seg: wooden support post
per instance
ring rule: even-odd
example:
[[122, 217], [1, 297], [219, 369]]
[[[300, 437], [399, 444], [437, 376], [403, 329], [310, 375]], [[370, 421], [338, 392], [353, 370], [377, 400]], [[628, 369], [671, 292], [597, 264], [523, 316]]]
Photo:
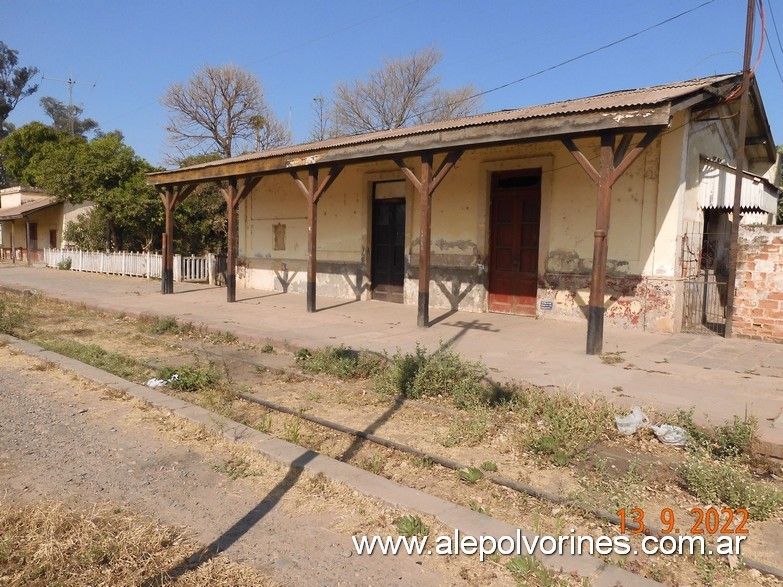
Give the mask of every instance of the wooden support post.
[[230, 304], [236, 301], [236, 267], [238, 247], [238, 223], [237, 216], [239, 203], [261, 182], [262, 176], [244, 179], [240, 189], [237, 177], [228, 178], [228, 185], [227, 190], [217, 184], [227, 204], [227, 219], [228, 243], [226, 276], [227, 300]]
[[417, 325], [422, 328], [429, 328], [429, 298], [431, 234], [431, 204], [432, 196], [435, 190], [462, 155], [463, 150], [457, 150], [448, 153], [434, 174], [433, 171], [433, 154], [429, 152], [422, 153], [420, 157], [421, 163], [421, 175], [420, 179], [401, 159], [395, 159], [396, 163], [418, 191], [420, 196], [420, 239], [418, 289], [418, 302]]
[[159, 195], [164, 206], [165, 212], [165, 232], [162, 241], [162, 247], [161, 294], [170, 294], [174, 291], [173, 287], [174, 277], [173, 271], [174, 267], [174, 255], [173, 250], [174, 236], [174, 218], [173, 216], [175, 208], [195, 189], [196, 185], [178, 186], [180, 187], [167, 186], [159, 187]]
[[661, 130], [648, 131], [632, 151], [627, 152], [633, 138], [626, 134], [621, 140], [619, 147], [615, 152], [616, 135], [608, 133], [601, 135], [600, 162], [600, 171], [595, 169], [591, 163], [570, 138], [562, 139], [563, 143], [597, 186], [596, 205], [596, 214], [590, 296], [588, 304], [588, 325], [586, 345], [586, 354], [591, 355], [601, 354], [603, 346], [604, 306], [606, 279], [606, 269], [608, 254], [608, 236], [611, 207], [612, 187], [617, 180], [662, 131]]
[[173, 294], [173, 234], [174, 226], [173, 214], [176, 203], [176, 196], [173, 188], [169, 186], [163, 189], [160, 195], [164, 205], [165, 213], [165, 235], [164, 244], [162, 252], [162, 294]]
[[308, 178], [307, 219], [308, 224], [307, 259], [306, 309], [308, 313], [314, 313], [316, 310], [316, 289], [317, 267], [317, 202], [313, 196], [316, 190], [318, 172], [316, 168], [310, 168]]
[[431, 239], [431, 208], [432, 192], [431, 188], [432, 178], [432, 154], [428, 153], [421, 156], [420, 200], [420, 245], [419, 258], [417, 326], [426, 329], [429, 325], [429, 295]]
[[25, 228], [26, 234], [25, 232], [26, 248], [26, 261], [29, 266], [30, 262], [30, 225], [29, 218], [25, 218]]
[[309, 168], [307, 185], [301, 180], [297, 172], [292, 170], [291, 175], [295, 182], [299, 187], [306, 199], [307, 205], [308, 235], [307, 284], [307, 312], [311, 313], [316, 311], [317, 248], [317, 203], [342, 170], [342, 166], [336, 166], [329, 169], [326, 176], [319, 186], [318, 179], [318, 169], [314, 167]]
[[227, 292], [227, 302], [232, 303], [236, 301], [236, 268], [238, 237], [236, 217], [236, 209], [233, 203], [235, 201], [237, 193], [237, 181], [235, 177], [228, 180], [227, 197], [227, 222], [228, 239], [226, 280]]
[[166, 272], [167, 260], [168, 236], [165, 231], [162, 235], [161, 260], [161, 294], [165, 294], [169, 293], [167, 289], [167, 285]]
[[14, 224], [14, 220], [12, 218], [11, 223], [11, 234], [10, 239], [11, 251], [11, 255], [12, 263], [15, 264], [16, 262], [15, 246], [14, 237], [15, 228]]

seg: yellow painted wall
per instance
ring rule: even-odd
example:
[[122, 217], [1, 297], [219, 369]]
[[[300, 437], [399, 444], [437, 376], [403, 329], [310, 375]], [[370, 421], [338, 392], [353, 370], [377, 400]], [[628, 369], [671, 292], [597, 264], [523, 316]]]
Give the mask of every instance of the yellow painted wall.
[[[465, 292], [459, 309], [487, 311], [486, 288], [488, 280], [490, 189], [492, 172], [531, 168], [542, 169], [542, 202], [539, 265], [539, 298], [556, 301], [555, 312], [538, 314], [581, 318], [592, 264], [597, 187], [560, 141], [467, 150], [436, 191], [432, 199], [431, 306], [446, 309]], [[727, 157], [726, 129], [704, 123], [691, 128], [688, 111], [676, 115], [669, 129], [656, 139], [617, 181], [613, 188], [608, 248], [608, 275], [615, 290], [606, 294], [607, 315], [620, 323], [667, 331], [677, 330], [678, 271], [683, 222], [701, 217], [696, 202], [701, 156]], [[393, 161], [348, 165], [319, 201], [317, 226], [318, 294], [342, 297], [368, 297], [366, 286], [370, 276], [371, 208], [373, 182], [405, 179]], [[240, 283], [247, 287], [304, 292], [307, 251], [306, 200], [288, 174], [266, 177], [240, 207]], [[406, 181], [406, 260], [405, 303], [416, 304], [419, 248], [419, 195]], [[576, 140], [581, 150], [597, 167], [600, 144], [597, 138]], [[285, 249], [275, 250], [274, 225], [285, 224]], [[406, 162], [419, 175], [419, 160], [410, 157]], [[443, 156], [435, 157], [436, 169]]]

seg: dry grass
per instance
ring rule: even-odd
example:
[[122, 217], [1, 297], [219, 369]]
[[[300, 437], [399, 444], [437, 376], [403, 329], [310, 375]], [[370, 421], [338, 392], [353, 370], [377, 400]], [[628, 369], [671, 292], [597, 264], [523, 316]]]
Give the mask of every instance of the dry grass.
[[138, 586], [161, 587], [168, 584], [186, 587], [204, 586], [271, 587], [274, 583], [251, 568], [234, 563], [222, 556], [217, 556], [193, 568], [181, 568], [182, 563], [199, 550], [199, 546], [188, 541], [179, 529], [161, 524], [123, 507], [108, 505], [98, 505], [85, 509], [58, 502], [44, 502], [28, 505], [0, 504], [0, 584], [11, 586]]

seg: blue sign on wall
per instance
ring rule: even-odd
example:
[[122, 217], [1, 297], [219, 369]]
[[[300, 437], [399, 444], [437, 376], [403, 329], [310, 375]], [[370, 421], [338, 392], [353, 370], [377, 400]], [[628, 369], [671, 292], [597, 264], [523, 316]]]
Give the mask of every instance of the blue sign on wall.
[[540, 304], [540, 308], [543, 310], [552, 310], [553, 308], [553, 302], [551, 301], [541, 301]]

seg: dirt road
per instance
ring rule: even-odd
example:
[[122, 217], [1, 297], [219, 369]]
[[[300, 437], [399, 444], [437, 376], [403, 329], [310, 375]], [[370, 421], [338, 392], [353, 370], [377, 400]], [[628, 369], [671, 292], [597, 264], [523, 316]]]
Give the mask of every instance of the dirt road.
[[447, 577], [439, 562], [418, 561], [408, 557], [360, 557], [353, 553], [349, 527], [357, 522], [356, 511], [362, 503], [348, 503], [344, 492], [271, 465], [250, 464], [214, 438], [200, 438], [198, 429], [182, 426], [137, 403], [106, 395], [108, 391], [6, 348], [0, 348], [0, 502], [28, 502], [43, 499], [70, 500], [81, 502], [121, 502], [170, 524], [187, 526], [197, 541], [216, 545], [233, 559], [250, 564], [279, 582], [291, 585], [430, 585], [463, 583], [456, 577]]

